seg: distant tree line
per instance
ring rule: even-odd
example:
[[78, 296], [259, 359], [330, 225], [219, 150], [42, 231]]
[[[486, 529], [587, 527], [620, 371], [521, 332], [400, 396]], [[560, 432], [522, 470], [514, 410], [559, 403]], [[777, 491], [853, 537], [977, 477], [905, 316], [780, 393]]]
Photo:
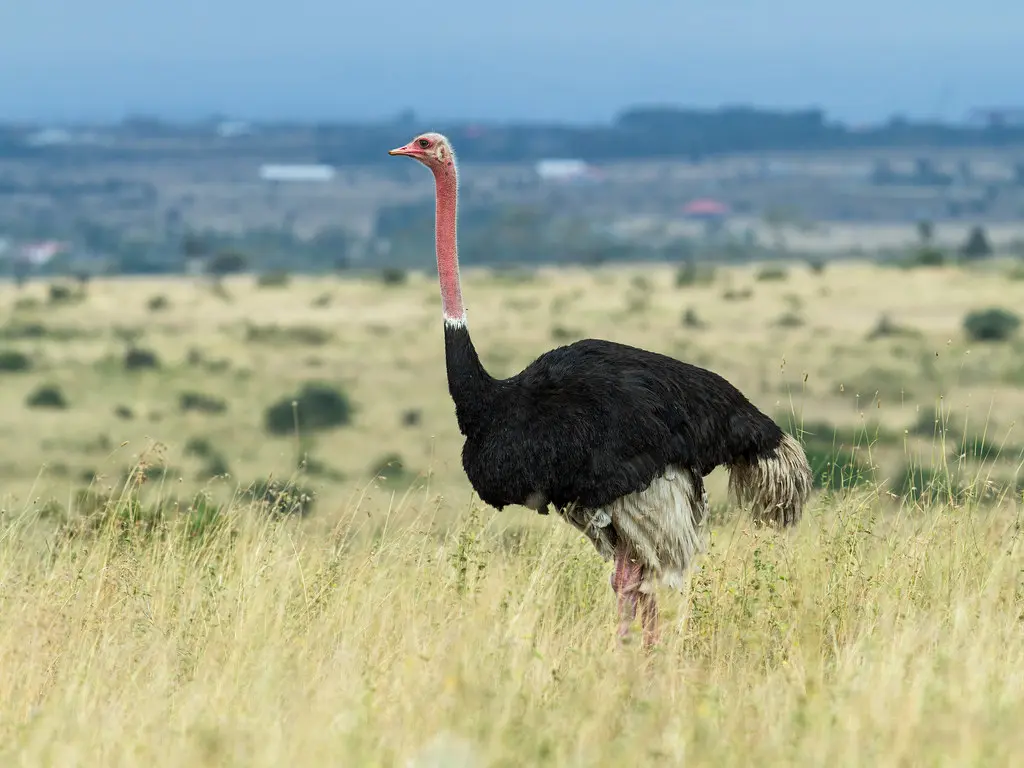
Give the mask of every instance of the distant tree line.
[[[530, 124], [485, 126], [458, 124], [418, 127], [439, 129], [454, 141], [461, 159], [476, 162], [502, 162], [529, 161], [556, 156], [598, 161], [668, 157], [698, 159], [722, 153], [754, 151], [928, 146], [939, 147], [1024, 144], [1024, 126], [974, 128], [933, 123], [915, 123], [896, 118], [874, 128], [854, 130], [842, 124], [828, 121], [822, 110], [781, 111], [739, 107], [714, 110], [667, 108], [629, 108], [607, 126], [534, 125]], [[353, 125], [321, 126], [315, 133], [320, 161], [336, 165], [385, 161], [381, 147], [407, 142], [411, 126], [405, 125]]]
[[212, 156], [259, 156], [271, 145], [281, 150], [284, 135], [296, 140], [284, 143], [308, 160], [311, 152], [321, 162], [339, 166], [387, 162], [386, 150], [408, 140], [416, 130], [439, 129], [455, 140], [461, 159], [477, 162], [517, 162], [561, 155], [595, 161], [664, 157], [698, 158], [724, 153], [750, 151], [928, 146], [937, 147], [1024, 145], [1024, 125], [959, 126], [932, 122], [916, 122], [896, 117], [879, 126], [855, 129], [827, 119], [824, 111], [813, 109], [786, 111], [740, 107], [705, 110], [671, 107], [637, 107], [626, 110], [608, 125], [590, 126], [559, 124], [505, 124], [483, 125], [459, 122], [421, 125], [409, 114], [387, 123], [297, 125], [293, 124], [259, 125], [253, 134], [228, 141], [216, 139], [208, 128], [162, 122], [155, 118], [134, 118], [108, 130], [113, 141], [102, 144], [34, 146], [25, 141], [26, 129], [0, 125], [0, 157], [38, 157], [56, 160], [87, 159], [171, 159], [183, 153], [194, 157], [197, 150]]

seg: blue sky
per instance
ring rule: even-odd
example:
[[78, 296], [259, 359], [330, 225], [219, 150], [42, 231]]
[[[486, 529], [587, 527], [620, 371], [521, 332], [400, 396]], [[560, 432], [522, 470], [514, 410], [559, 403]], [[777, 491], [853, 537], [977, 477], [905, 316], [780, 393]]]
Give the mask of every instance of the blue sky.
[[843, 0], [532, 0], [371, 0], [0, 0], [0, 119], [115, 119], [130, 111], [187, 119], [217, 112], [252, 118], [360, 118], [388, 116], [410, 106], [424, 119], [445, 118], [605, 121], [626, 104], [655, 102], [715, 106], [724, 103], [753, 103], [766, 106], [821, 106], [838, 119], [876, 121], [894, 112], [958, 120], [969, 107], [1024, 102], [1024, 67], [1019, 51], [1024, 5], [1020, 0]]

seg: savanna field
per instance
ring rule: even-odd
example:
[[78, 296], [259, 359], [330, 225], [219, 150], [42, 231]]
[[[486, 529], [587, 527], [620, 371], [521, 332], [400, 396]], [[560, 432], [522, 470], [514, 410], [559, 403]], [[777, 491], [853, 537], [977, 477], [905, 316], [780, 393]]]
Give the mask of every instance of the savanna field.
[[728, 501], [723, 470], [708, 478], [714, 517], [711, 547], [681, 595], [663, 591], [663, 642], [652, 654], [614, 644], [616, 612], [606, 564], [574, 528], [518, 507], [499, 513], [476, 500], [460, 468], [461, 441], [446, 383], [436, 274], [200, 279], [116, 279], [0, 287], [0, 469], [4, 481], [0, 551], [0, 765], [336, 766], [669, 765], [1012, 765], [1024, 755], [1024, 545], [1022, 541], [1024, 332], [1014, 323], [1024, 289], [1020, 264], [996, 260], [977, 267], [894, 268], [858, 263], [679, 269], [665, 265], [463, 273], [469, 321], [484, 363], [493, 375], [511, 375], [550, 347], [590, 335], [642, 346], [717, 370], [804, 443], [820, 485], [800, 526], [788, 533], [756, 528]]

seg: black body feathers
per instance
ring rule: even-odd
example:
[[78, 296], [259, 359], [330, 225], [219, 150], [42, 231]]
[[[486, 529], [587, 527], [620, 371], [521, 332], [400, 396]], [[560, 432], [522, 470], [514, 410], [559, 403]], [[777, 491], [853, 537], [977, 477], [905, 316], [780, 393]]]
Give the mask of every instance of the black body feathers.
[[773, 453], [784, 437], [782, 430], [724, 378], [710, 371], [656, 353], [613, 342], [589, 339], [546, 352], [516, 376], [502, 380], [491, 378], [482, 367], [465, 326], [445, 326], [448, 379], [460, 430], [465, 437], [463, 465], [469, 480], [483, 501], [499, 509], [514, 503], [544, 511], [549, 503], [560, 509], [574, 502], [585, 508], [597, 509], [623, 496], [643, 490], [671, 464], [694, 470], [705, 476], [718, 465], [749, 463]]

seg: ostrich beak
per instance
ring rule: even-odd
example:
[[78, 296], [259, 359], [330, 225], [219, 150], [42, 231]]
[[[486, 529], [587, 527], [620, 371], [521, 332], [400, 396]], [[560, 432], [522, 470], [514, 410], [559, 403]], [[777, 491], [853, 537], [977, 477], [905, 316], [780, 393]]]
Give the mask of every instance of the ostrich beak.
[[392, 156], [411, 156], [415, 153], [412, 147], [408, 145], [404, 145], [404, 146], [389, 150], [388, 154]]

